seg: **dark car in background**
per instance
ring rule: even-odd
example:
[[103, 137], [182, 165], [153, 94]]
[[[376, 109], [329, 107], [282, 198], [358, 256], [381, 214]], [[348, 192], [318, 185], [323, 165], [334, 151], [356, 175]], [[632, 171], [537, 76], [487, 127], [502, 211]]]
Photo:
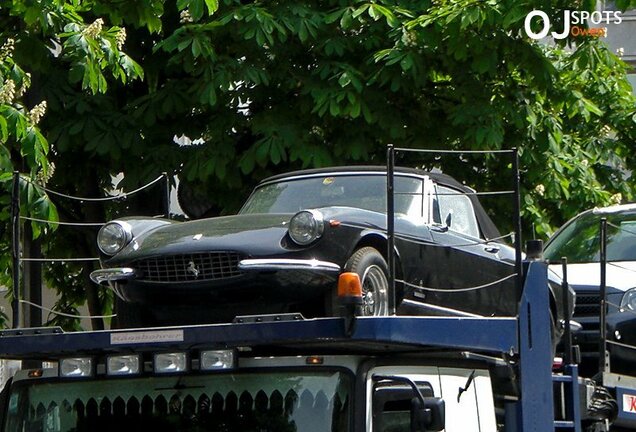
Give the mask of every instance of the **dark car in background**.
[[[144, 324], [156, 322], [165, 323], [213, 322], [230, 320], [237, 314], [301, 312], [306, 316], [336, 315], [336, 280], [343, 271], [359, 273], [363, 287], [362, 315], [388, 315], [390, 307], [387, 261], [386, 170], [382, 167], [339, 167], [295, 172], [266, 179], [258, 185], [237, 215], [182, 222], [161, 219], [133, 218], [119, 219], [104, 226], [98, 236], [103, 268], [92, 273], [93, 281], [111, 286], [117, 295], [118, 308], [125, 325], [135, 325], [135, 317], [144, 317]], [[500, 234], [480, 204], [472, 190], [446, 175], [403, 168], [395, 173], [396, 293], [398, 314], [416, 315], [487, 316], [511, 316], [516, 314], [518, 297], [515, 287], [514, 250], [498, 240]], [[563, 313], [555, 306], [553, 314], [557, 323]], [[133, 307], [133, 313], [121, 313]]]
[[607, 219], [606, 271], [607, 313], [607, 331], [611, 370], [632, 375], [636, 375], [636, 204], [628, 204], [588, 210], [578, 215], [569, 221], [554, 234], [546, 245], [543, 256], [551, 262], [550, 270], [560, 277], [562, 273], [561, 258], [566, 257], [568, 261], [567, 272], [569, 285], [576, 291], [576, 305], [573, 318], [583, 326], [574, 336], [574, 342], [581, 347], [584, 367], [594, 369], [598, 363], [600, 328], [600, 228], [601, 217]]

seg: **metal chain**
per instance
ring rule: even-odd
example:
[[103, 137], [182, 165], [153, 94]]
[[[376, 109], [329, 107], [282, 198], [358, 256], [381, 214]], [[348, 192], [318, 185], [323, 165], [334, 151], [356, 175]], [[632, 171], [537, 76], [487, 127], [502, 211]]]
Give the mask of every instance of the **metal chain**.
[[20, 219], [44, 223], [61, 225], [70, 226], [103, 226], [106, 222], [96, 223], [82, 223], [54, 221], [47, 220], [29, 217], [24, 216], [20, 216]]
[[87, 319], [98, 318], [112, 318], [118, 315], [115, 314], [93, 316], [91, 315], [78, 315], [70, 314], [53, 310], [37, 304], [24, 300], [19, 300], [20, 303], [26, 304], [37, 308], [47, 312], [62, 316], [73, 318]]
[[132, 191], [123, 193], [115, 196], [112, 196], [97, 198], [80, 197], [64, 194], [47, 188], [43, 186], [39, 185], [35, 183], [30, 179], [26, 177], [21, 177], [26, 181], [40, 188], [46, 192], [60, 197], [79, 201], [98, 202], [109, 201], [121, 199], [137, 193], [141, 191], [150, 187], [165, 177], [162, 175], [145, 185], [138, 188]]
[[425, 287], [409, 283], [403, 280], [396, 280], [396, 282], [400, 282], [407, 286], [427, 291], [445, 293], [457, 293], [480, 290], [491, 287], [512, 278], [517, 276], [517, 273], [514, 273], [507, 276], [492, 282], [478, 286], [462, 288], [454, 289], [449, 289], [435, 288]]

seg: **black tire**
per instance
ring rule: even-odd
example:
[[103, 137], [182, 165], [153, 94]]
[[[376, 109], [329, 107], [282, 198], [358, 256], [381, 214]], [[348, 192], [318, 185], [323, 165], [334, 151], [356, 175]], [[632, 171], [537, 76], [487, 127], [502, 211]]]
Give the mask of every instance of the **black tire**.
[[111, 322], [111, 329], [138, 328], [148, 327], [153, 325], [153, 321], [147, 308], [140, 304], [127, 302], [115, 295], [115, 303], [114, 312], [116, 315]]
[[[384, 316], [389, 315], [389, 299], [388, 266], [382, 255], [374, 247], [362, 247], [354, 252], [347, 262], [344, 267], [344, 271], [357, 273], [360, 277], [363, 293], [363, 304], [358, 309], [357, 315], [362, 316]], [[332, 316], [338, 316], [342, 315], [342, 309], [338, 306], [337, 289], [335, 289], [328, 295], [327, 302], [327, 313]]]

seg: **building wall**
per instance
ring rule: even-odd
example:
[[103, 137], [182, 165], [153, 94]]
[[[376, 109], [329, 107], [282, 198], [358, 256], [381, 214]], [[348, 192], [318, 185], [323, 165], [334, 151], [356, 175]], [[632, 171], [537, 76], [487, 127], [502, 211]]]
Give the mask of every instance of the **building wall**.
[[[621, 24], [614, 24], [606, 25], [607, 29], [607, 37], [603, 39], [614, 53], [622, 53], [621, 59], [628, 63], [632, 68], [628, 77], [636, 95], [636, 9], [626, 11], [621, 14], [622, 20]], [[613, 2], [605, 2], [601, 9], [614, 11], [618, 10]]]

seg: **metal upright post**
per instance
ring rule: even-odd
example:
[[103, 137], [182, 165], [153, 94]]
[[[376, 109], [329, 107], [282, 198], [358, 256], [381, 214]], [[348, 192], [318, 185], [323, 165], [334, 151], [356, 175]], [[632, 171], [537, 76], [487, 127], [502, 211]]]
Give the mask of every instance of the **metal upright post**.
[[395, 267], [395, 257], [394, 252], [395, 248], [394, 229], [394, 178], [395, 150], [393, 144], [387, 145], [387, 262], [389, 273], [389, 281], [388, 279], [390, 294], [390, 314], [395, 316], [396, 312]]
[[20, 244], [20, 192], [19, 185], [20, 179], [18, 170], [13, 172], [13, 181], [11, 207], [12, 236], [13, 284], [12, 312], [13, 316], [12, 327], [16, 329], [20, 327]]
[[562, 264], [562, 301], [565, 319], [564, 320], [564, 338], [565, 342], [564, 355], [564, 363], [568, 365], [572, 364], [572, 341], [570, 325], [570, 318], [568, 312], [570, 308], [569, 289], [567, 271], [567, 258], [563, 256], [561, 260]]
[[163, 172], [162, 175], [163, 176], [165, 180], [164, 185], [164, 214], [166, 218], [170, 219], [170, 206], [171, 202], [170, 195], [171, 192], [170, 187], [170, 179], [167, 173], [168, 172]]
[[600, 323], [599, 358], [599, 372], [603, 373], [607, 371], [606, 351], [607, 349], [607, 329], [606, 322], [607, 318], [606, 289], [606, 275], [607, 249], [607, 218], [601, 218], [600, 223], [600, 306], [600, 315], [599, 319]]
[[523, 271], [522, 266], [522, 251], [521, 247], [522, 241], [521, 231], [520, 202], [520, 185], [519, 162], [518, 149], [513, 147], [513, 167], [514, 183], [513, 187], [514, 193], [514, 210], [515, 242], [515, 270], [517, 274], [516, 281], [517, 297], [520, 298], [523, 288], [523, 279], [522, 275]]

